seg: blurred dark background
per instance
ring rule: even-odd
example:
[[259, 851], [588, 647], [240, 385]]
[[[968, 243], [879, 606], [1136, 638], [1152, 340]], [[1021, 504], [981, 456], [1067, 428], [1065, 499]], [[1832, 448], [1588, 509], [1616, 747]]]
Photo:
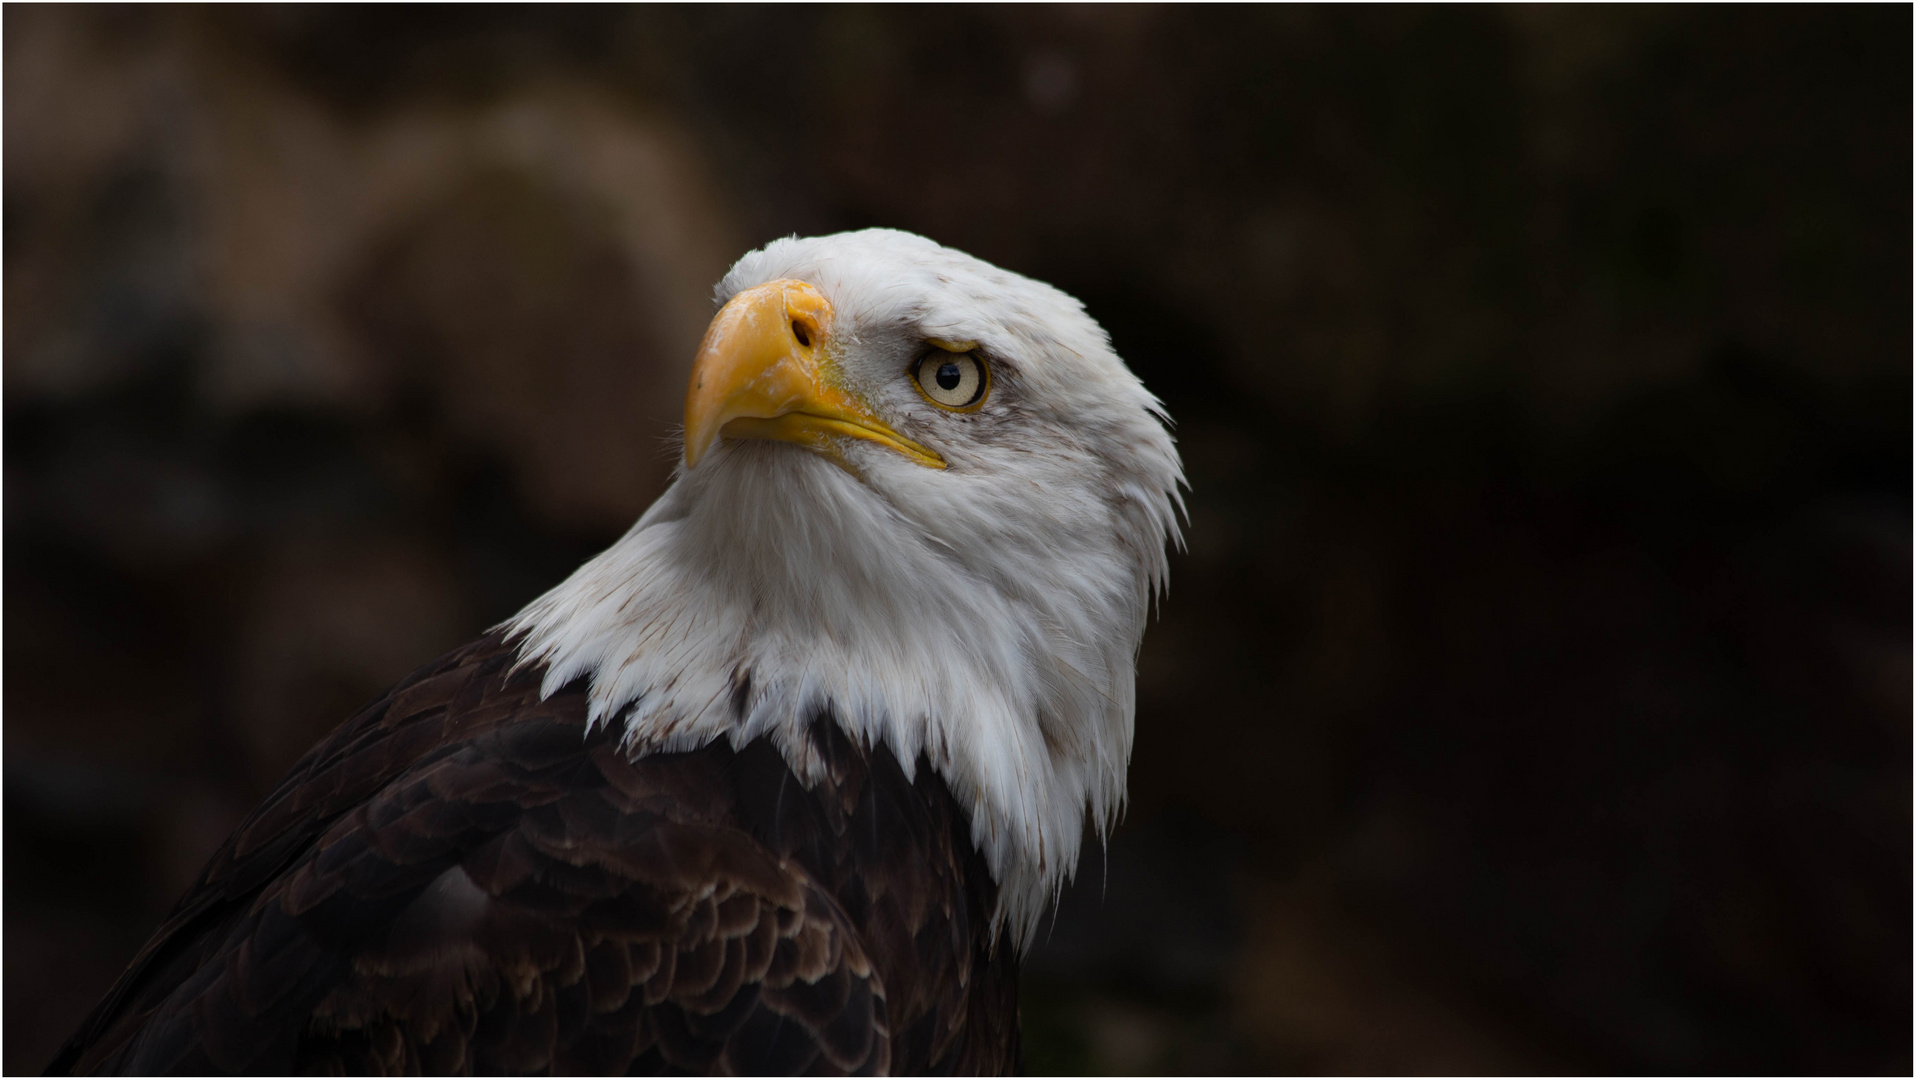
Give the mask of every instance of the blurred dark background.
[[620, 533], [667, 481], [684, 376], [717, 278], [737, 254], [777, 236], [884, 224], [916, 231], [1079, 294], [1175, 416], [1191, 480], [1189, 543], [1144, 649], [1131, 814], [1104, 854], [1093, 847], [1028, 973], [1025, 1018], [1033, 1072], [1906, 1073], [1911, 1062], [1911, 12], [1908, 7], [1292, 8], [7, 8], [4, 12], [5, 1072], [38, 1071], [242, 814], [309, 744], [398, 676], [507, 616]]

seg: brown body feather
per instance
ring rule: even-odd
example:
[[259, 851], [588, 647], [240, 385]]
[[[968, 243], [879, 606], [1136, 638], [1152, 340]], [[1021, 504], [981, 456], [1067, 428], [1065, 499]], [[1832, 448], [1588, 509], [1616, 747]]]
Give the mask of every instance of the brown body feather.
[[988, 936], [996, 889], [946, 784], [921, 759], [911, 780], [889, 752], [857, 745], [826, 715], [811, 730], [829, 779], [806, 788], [767, 741], [627, 759], [614, 724], [588, 733], [582, 680], [541, 701], [537, 666], [513, 671], [514, 651], [495, 634], [418, 671], [314, 748], [229, 840], [48, 1071], [64, 1073], [1004, 1073], [1018, 1060], [1015, 949]]

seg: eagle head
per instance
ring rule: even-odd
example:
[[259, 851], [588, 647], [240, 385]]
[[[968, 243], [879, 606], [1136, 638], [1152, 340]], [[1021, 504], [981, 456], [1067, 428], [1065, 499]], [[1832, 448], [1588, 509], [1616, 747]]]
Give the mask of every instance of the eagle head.
[[741, 258], [716, 288], [719, 310], [700, 346], [687, 391], [683, 462], [671, 487], [620, 541], [509, 622], [526, 660], [546, 663], [546, 692], [589, 676], [594, 722], [623, 724], [631, 753], [687, 751], [722, 736], [737, 746], [769, 735], [801, 777], [817, 775], [807, 727], [827, 715], [868, 746], [888, 748], [909, 772], [923, 759], [971, 814], [972, 835], [1000, 885], [1000, 918], [1021, 944], [1075, 867], [1086, 820], [1106, 833], [1122, 806], [1133, 735], [1135, 660], [1153, 594], [1166, 583], [1166, 543], [1176, 542], [1182, 472], [1163, 408], [1115, 353], [1105, 332], [1064, 292], [906, 232], [875, 230], [776, 241]]

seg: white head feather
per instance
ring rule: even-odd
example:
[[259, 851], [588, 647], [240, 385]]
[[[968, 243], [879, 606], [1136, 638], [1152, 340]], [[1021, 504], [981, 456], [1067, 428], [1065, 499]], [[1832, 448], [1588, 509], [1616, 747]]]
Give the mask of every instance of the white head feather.
[[[1086, 817], [1104, 835], [1122, 808], [1134, 723], [1134, 666], [1152, 594], [1166, 584], [1166, 542], [1176, 541], [1182, 470], [1160, 405], [1112, 350], [1106, 333], [1065, 293], [905, 232], [872, 230], [776, 242], [741, 258], [716, 288], [718, 303], [763, 282], [789, 277], [814, 284], [832, 304], [834, 359], [846, 379], [894, 430], [943, 456], [949, 468], [933, 470], [875, 442], [849, 442], [842, 450], [854, 473], [791, 443], [725, 440], [687, 470], [622, 539], [507, 623], [527, 660], [546, 662], [545, 693], [587, 674], [594, 722], [623, 718], [633, 753], [691, 750], [723, 735], [735, 746], [769, 735], [801, 777], [818, 778], [806, 727], [825, 711], [869, 746], [887, 746], [910, 774], [921, 752], [971, 817], [972, 835], [1001, 887], [996, 919], [1021, 947], [1076, 866]], [[909, 383], [906, 367], [930, 339], [975, 342], [992, 363], [993, 390], [979, 411], [960, 415], [930, 406]]]

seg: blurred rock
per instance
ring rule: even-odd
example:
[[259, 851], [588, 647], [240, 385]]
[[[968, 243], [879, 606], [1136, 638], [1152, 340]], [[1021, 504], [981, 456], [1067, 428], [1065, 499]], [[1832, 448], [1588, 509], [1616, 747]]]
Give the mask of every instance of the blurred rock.
[[[73, 393], [111, 381], [168, 334], [210, 333], [196, 355], [195, 392], [218, 414], [285, 405], [376, 412], [419, 392], [442, 404], [458, 434], [520, 463], [529, 502], [570, 528], [628, 522], [660, 490], [671, 461], [661, 436], [675, 422], [685, 373], [710, 311], [709, 288], [743, 246], [694, 144], [670, 123], [581, 82], [552, 78], [496, 103], [418, 102], [369, 119], [339, 116], [248, 50], [248, 37], [216, 15], [183, 11], [143, 16], [103, 11], [63, 18], [17, 17], [9, 55], [24, 57], [8, 128], [20, 148], [6, 177], [14, 219], [8, 310], [9, 398]], [[114, 36], [136, 22], [130, 41]]]
[[297, 538], [265, 553], [236, 624], [237, 642], [231, 713], [234, 735], [259, 787], [269, 787], [307, 749], [408, 670], [465, 642], [472, 620], [442, 555], [402, 536]]

